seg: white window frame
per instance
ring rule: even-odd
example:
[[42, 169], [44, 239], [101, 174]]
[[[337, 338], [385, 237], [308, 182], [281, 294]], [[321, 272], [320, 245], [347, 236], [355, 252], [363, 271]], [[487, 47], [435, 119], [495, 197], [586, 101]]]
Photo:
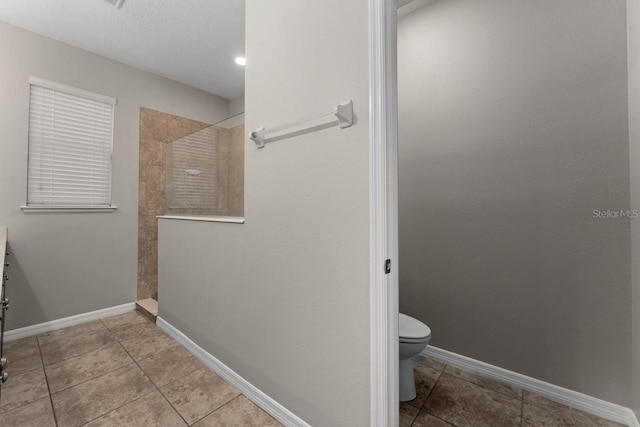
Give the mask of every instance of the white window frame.
[[[113, 181], [113, 162], [112, 158], [113, 150], [113, 138], [116, 98], [96, 93], [36, 77], [30, 75], [29, 80], [29, 94], [31, 94], [31, 86], [34, 85], [95, 101], [112, 104], [113, 106], [111, 123], [112, 129], [112, 137], [110, 158], [109, 171], [110, 176], [109, 181], [109, 195], [110, 205], [106, 206], [41, 206], [28, 204], [28, 177], [27, 180], [27, 186], [25, 194], [26, 200], [25, 204], [21, 208], [24, 213], [60, 213], [71, 212], [75, 213], [104, 212], [113, 212], [118, 208], [113, 203], [111, 196]], [[27, 177], [28, 175], [28, 159], [27, 161]], [[31, 111], [29, 111], [29, 118], [31, 115]]]

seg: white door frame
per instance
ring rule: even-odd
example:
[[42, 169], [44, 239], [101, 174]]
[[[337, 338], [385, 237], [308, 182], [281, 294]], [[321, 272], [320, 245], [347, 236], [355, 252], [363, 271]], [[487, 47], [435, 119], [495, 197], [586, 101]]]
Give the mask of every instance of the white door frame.
[[[370, 205], [370, 349], [371, 427], [397, 427], [399, 422], [399, 402], [398, 379], [399, 375], [398, 322], [398, 259], [397, 132], [398, 128], [397, 109], [397, 9], [409, 0], [369, 0], [369, 51], [370, 113], [369, 117]], [[391, 270], [388, 275], [385, 271], [385, 260], [390, 260]]]

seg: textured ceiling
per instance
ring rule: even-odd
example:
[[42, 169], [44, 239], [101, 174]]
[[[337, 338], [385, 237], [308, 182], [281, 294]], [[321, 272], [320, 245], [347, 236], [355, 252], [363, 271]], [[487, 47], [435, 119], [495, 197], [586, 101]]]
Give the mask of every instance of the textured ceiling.
[[244, 54], [244, 0], [125, 0], [120, 8], [115, 8], [112, 0], [0, 0], [0, 20], [51, 38], [163, 76], [226, 98], [232, 98], [244, 94], [244, 69], [234, 63], [234, 58]]
[[427, 6], [436, 0], [414, 0], [409, 2], [405, 6], [398, 8], [398, 18], [402, 18], [414, 12]]

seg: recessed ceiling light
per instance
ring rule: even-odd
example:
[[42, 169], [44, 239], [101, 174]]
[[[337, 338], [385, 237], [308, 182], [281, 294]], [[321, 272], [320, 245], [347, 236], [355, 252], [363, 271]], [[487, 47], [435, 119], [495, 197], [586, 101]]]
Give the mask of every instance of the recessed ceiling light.
[[246, 64], [246, 58], [244, 57], [236, 57], [235, 59], [235, 63], [241, 66], [245, 66]]

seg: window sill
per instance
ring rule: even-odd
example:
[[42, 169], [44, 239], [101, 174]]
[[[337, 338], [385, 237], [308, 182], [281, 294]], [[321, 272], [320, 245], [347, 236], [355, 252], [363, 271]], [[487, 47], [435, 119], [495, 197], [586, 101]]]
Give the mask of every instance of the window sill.
[[25, 213], [110, 213], [114, 212], [117, 208], [117, 206], [99, 207], [65, 207], [25, 206], [21, 206], [21, 210]]
[[231, 223], [240, 224], [244, 224], [245, 220], [244, 217], [220, 216], [194, 216], [172, 215], [165, 215], [161, 216], [157, 216], [158, 219], [183, 220], [193, 221], [212, 222]]

